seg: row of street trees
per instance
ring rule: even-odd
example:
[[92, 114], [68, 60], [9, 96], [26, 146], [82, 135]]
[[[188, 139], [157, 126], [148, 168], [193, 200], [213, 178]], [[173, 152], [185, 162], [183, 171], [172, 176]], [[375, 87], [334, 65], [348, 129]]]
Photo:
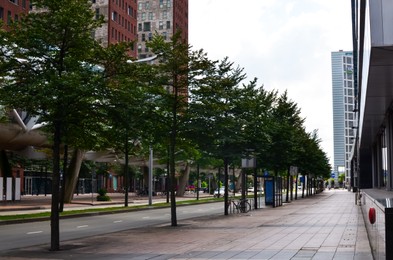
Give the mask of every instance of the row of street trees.
[[[71, 164], [62, 166], [73, 170], [67, 176], [68, 197], [72, 195], [78, 170], [84, 151], [112, 148], [124, 156], [126, 166], [130, 157], [147, 156], [150, 145], [157, 156], [170, 162], [171, 226], [177, 226], [175, 193], [176, 183], [176, 161], [181, 160], [187, 164], [178, 189], [185, 187], [191, 161], [204, 167], [210, 161], [221, 162], [227, 177], [229, 164], [237, 164], [247, 151], [252, 150], [257, 159], [257, 165], [277, 174], [286, 174], [290, 166], [297, 166], [303, 174], [313, 174], [324, 177], [330, 176], [330, 168], [326, 154], [322, 151], [316, 131], [309, 133], [305, 130], [304, 120], [296, 103], [290, 100], [286, 92], [281, 94], [276, 91], [267, 91], [254, 79], [247, 83], [245, 72], [227, 58], [211, 61], [203, 50], [193, 50], [176, 34], [169, 43], [157, 35], [147, 44], [158, 56], [158, 63], [150, 64], [130, 61], [128, 51], [135, 43], [121, 43], [104, 48], [94, 38], [92, 32], [103, 24], [103, 16], [97, 20], [88, 0], [36, 0], [33, 5], [43, 11], [31, 13], [14, 23], [10, 31], [0, 31], [0, 105], [10, 108], [16, 108], [40, 117], [41, 122], [48, 123], [44, 129], [51, 141], [53, 154], [51, 229], [51, 250], [59, 250], [59, 219], [61, 154], [65, 147], [73, 151]], [[128, 167], [124, 166], [126, 181], [128, 176]]]

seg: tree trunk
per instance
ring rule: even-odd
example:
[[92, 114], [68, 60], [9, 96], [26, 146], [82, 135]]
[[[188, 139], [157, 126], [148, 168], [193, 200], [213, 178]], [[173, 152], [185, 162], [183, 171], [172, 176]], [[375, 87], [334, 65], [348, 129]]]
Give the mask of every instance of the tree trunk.
[[177, 196], [181, 196], [180, 197], [184, 196], [186, 187], [188, 183], [189, 179], [190, 171], [190, 166], [188, 162], [187, 162], [185, 167], [184, 172], [180, 178], [179, 179], [179, 186], [177, 192]]
[[76, 148], [73, 152], [69, 167], [68, 166], [68, 171], [66, 175], [66, 180], [64, 196], [64, 201], [65, 203], [69, 203], [72, 201], [74, 193], [75, 188], [78, 180], [80, 169], [83, 159], [84, 155], [84, 151], [77, 149]]

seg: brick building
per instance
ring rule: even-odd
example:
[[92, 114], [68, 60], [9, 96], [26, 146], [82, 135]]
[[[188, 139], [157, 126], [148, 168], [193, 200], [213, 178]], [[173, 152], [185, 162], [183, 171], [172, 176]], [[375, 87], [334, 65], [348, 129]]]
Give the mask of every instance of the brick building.
[[[137, 0], [92, 0], [92, 8], [95, 10], [96, 16], [103, 15], [106, 21], [101, 28], [95, 31], [95, 37], [102, 45], [106, 47], [110, 44], [121, 42], [131, 42], [137, 40], [137, 33], [136, 29], [137, 19]], [[136, 57], [136, 48], [133, 48], [130, 54], [131, 56]]]
[[29, 4], [30, 0], [1, 0], [0, 3], [0, 18], [3, 22], [3, 26], [6, 30], [7, 29], [9, 24], [14, 20], [16, 21], [20, 19], [20, 18], [23, 14], [27, 14], [29, 10]]

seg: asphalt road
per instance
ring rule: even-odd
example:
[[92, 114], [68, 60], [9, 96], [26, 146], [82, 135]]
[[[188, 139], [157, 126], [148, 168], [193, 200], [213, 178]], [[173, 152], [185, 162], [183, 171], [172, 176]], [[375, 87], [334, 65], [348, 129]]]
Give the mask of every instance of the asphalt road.
[[[159, 209], [152, 209], [122, 213], [63, 219], [60, 220], [60, 241], [82, 238], [137, 228], [156, 225], [171, 224], [170, 208], [161, 208]], [[34, 222], [17, 224], [5, 225], [0, 226], [0, 251], [31, 246], [46, 244], [50, 244], [50, 221], [44, 221], [40, 222]], [[177, 220], [183, 220], [198, 217], [224, 214], [224, 202], [218, 202], [216, 203], [210, 203], [194, 205], [180, 206], [177, 207]]]

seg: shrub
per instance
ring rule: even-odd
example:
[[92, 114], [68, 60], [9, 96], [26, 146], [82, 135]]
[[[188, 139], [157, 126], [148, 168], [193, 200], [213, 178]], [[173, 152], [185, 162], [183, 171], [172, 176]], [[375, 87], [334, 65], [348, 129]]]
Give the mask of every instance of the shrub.
[[105, 194], [107, 194], [107, 193], [106, 189], [99, 189], [98, 192], [99, 195], [97, 197], [97, 201], [109, 201], [111, 200], [109, 196]]

